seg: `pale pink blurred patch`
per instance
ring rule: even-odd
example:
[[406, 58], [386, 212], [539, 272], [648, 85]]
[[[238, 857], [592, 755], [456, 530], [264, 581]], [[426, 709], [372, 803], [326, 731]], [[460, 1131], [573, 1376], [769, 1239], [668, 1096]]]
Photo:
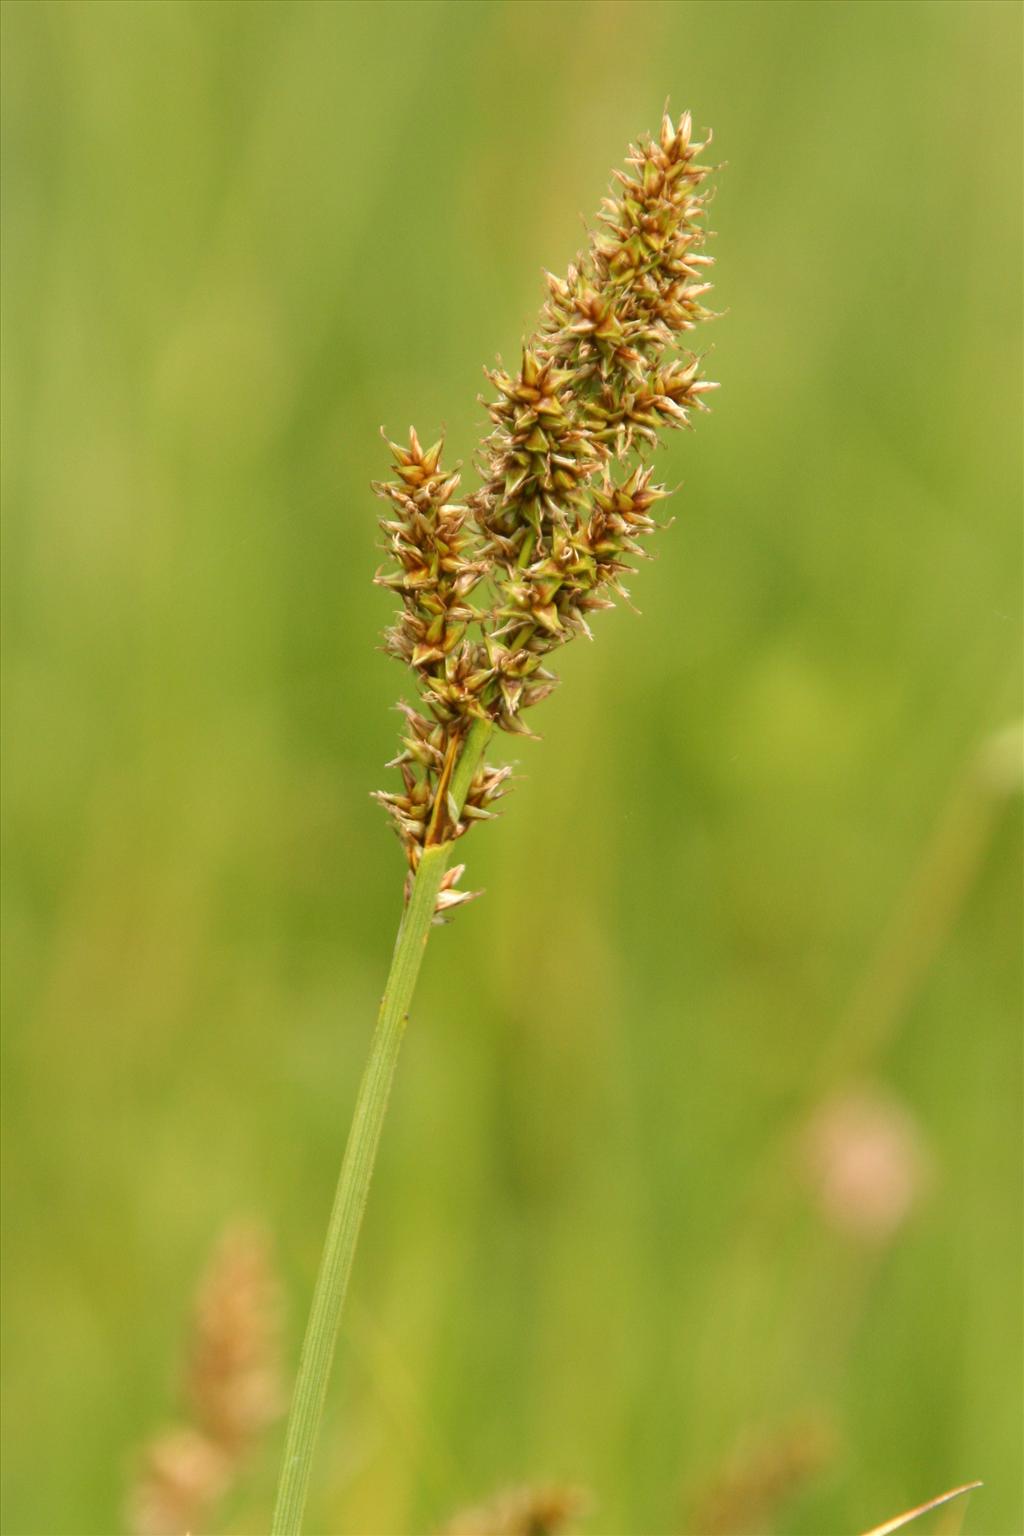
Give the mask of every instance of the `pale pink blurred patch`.
[[810, 1120], [801, 1143], [803, 1170], [822, 1218], [832, 1227], [863, 1242], [882, 1243], [892, 1238], [910, 1215], [930, 1181], [930, 1161], [921, 1130], [909, 1109], [892, 1095], [867, 1087], [841, 1093], [823, 1102]]

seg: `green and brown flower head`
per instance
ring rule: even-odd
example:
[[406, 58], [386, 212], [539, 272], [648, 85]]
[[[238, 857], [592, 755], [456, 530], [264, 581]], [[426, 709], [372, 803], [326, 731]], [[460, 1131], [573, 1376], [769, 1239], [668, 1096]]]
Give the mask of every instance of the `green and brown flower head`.
[[[391, 564], [375, 578], [400, 596], [402, 606], [384, 644], [414, 675], [420, 703], [402, 706], [407, 728], [395, 763], [402, 775], [402, 791], [381, 794], [414, 870], [424, 845], [462, 836], [472, 821], [492, 815], [509, 770], [486, 767], [476, 773], [462, 807], [452, 805], [450, 782], [473, 720], [486, 720], [510, 732], [529, 732], [522, 715], [558, 684], [546, 660], [577, 633], [590, 636], [589, 615], [609, 606], [656, 524], [652, 509], [668, 494], [644, 460], [665, 429], [685, 426], [715, 385], [702, 376], [700, 357], [680, 350], [681, 339], [706, 318], [705, 181], [709, 173], [687, 112], [675, 123], [666, 113], [659, 136], [634, 146], [599, 214], [600, 226], [564, 279], [548, 275], [549, 296], [517, 369], [487, 371], [495, 395], [486, 405], [492, 426], [479, 451], [480, 487], [464, 504], [454, 500], [460, 477], [441, 468], [442, 443], [425, 450], [412, 430], [407, 448], [391, 444], [397, 478], [374, 487], [391, 505], [382, 523]], [[450, 883], [438, 907], [465, 899]]]

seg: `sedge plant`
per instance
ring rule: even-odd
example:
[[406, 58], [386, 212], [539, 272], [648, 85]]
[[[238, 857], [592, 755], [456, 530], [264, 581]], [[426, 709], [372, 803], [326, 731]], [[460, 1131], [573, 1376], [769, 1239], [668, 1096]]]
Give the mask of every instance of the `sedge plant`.
[[339, 1323], [403, 1032], [431, 927], [474, 894], [460, 886], [465, 866], [451, 863], [454, 848], [477, 821], [490, 819], [511, 770], [485, 761], [495, 732], [531, 733], [526, 714], [557, 685], [551, 654], [580, 633], [590, 637], [590, 617], [624, 593], [623, 577], [657, 525], [653, 510], [667, 495], [647, 459], [664, 429], [684, 426], [715, 384], [702, 377], [700, 356], [682, 349], [682, 338], [708, 317], [704, 218], [708, 171], [688, 113], [675, 122], [666, 112], [659, 133], [630, 149], [585, 250], [563, 278], [552, 276], [537, 330], [524, 344], [518, 369], [489, 371], [491, 429], [480, 449], [481, 486], [463, 503], [455, 499], [461, 476], [442, 466], [443, 442], [424, 449], [414, 429], [407, 444], [390, 444], [394, 478], [373, 487], [390, 506], [382, 522], [390, 563], [375, 578], [402, 603], [384, 644], [415, 679], [417, 703], [404, 704], [398, 787], [378, 794], [400, 839], [407, 865], [404, 908], [368, 1060], [358, 1093], [299, 1365], [273, 1523], [273, 1536], [299, 1533]]

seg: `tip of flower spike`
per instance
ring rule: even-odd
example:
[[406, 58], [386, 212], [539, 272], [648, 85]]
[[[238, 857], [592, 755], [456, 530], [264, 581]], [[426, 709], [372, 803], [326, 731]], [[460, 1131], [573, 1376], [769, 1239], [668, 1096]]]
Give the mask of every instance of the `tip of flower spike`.
[[522, 361], [522, 383], [529, 387], [535, 386], [540, 375], [541, 365], [534, 350], [524, 339]]
[[[666, 490], [650, 483], [650, 469], [629, 475], [626, 455], [655, 445], [663, 429], [688, 423], [714, 385], [699, 378], [699, 360], [669, 361], [683, 336], [712, 315], [699, 300], [707, 293], [703, 183], [712, 168], [701, 164], [690, 112], [673, 117], [667, 101], [659, 125], [631, 148], [585, 251], [563, 279], [546, 273], [549, 296], [538, 331], [524, 341], [520, 363], [486, 372], [495, 394], [485, 405], [495, 428], [481, 447], [481, 487], [462, 508], [449, 501], [457, 479], [440, 470], [441, 443], [425, 450], [413, 429], [407, 447], [393, 448], [399, 465], [394, 484], [379, 488], [394, 506], [382, 527], [397, 570], [379, 577], [403, 602], [386, 647], [414, 670], [430, 724], [406, 730], [397, 760], [406, 792], [383, 797], [414, 870], [427, 842], [461, 837], [474, 820], [492, 816], [485, 787], [476, 785], [459, 809], [449, 791], [452, 764], [471, 721], [485, 718], [511, 732], [531, 735], [522, 718], [555, 684], [541, 659], [576, 634], [589, 635], [588, 617], [617, 594], [630, 604], [620, 579], [645, 552], [636, 541], [658, 526], [651, 510]], [[480, 614], [469, 596], [489, 570], [497, 590], [494, 607]], [[443, 887], [439, 910], [468, 900], [453, 884]], [[626, 484], [615, 485], [607, 470], [618, 459]]]
[[407, 447], [393, 441], [388, 436], [386, 430], [382, 425], [379, 432], [399, 466], [400, 470], [415, 467], [425, 477], [436, 473], [444, 446], [444, 435], [428, 449], [424, 450], [414, 426], [409, 427], [409, 443]]

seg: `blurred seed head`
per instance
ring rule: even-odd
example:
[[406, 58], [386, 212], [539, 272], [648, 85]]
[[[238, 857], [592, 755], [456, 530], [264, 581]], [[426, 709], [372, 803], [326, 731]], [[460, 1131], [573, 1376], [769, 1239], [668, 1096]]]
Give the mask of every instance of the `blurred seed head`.
[[691, 1511], [683, 1526], [693, 1536], [760, 1536], [776, 1529], [787, 1504], [836, 1457], [836, 1433], [826, 1422], [815, 1418], [786, 1427], [739, 1446], [692, 1502]]
[[282, 1411], [284, 1398], [280, 1359], [280, 1294], [268, 1240], [261, 1228], [238, 1224], [226, 1232], [215, 1250], [198, 1287], [185, 1376], [185, 1393], [193, 1422], [159, 1432], [144, 1449], [127, 1505], [128, 1526], [135, 1536], [176, 1536], [205, 1529], [219, 1502], [238, 1477], [250, 1452]]
[[187, 1376], [187, 1395], [197, 1424], [233, 1457], [241, 1456], [280, 1416], [285, 1406], [281, 1360], [281, 1300], [267, 1236], [261, 1228], [249, 1225], [232, 1228], [223, 1237], [200, 1284], [196, 1299], [191, 1353]]
[[588, 1509], [590, 1502], [588, 1496], [579, 1489], [557, 1485], [531, 1487], [527, 1486], [504, 1491], [486, 1503], [458, 1514], [443, 1529], [441, 1536], [568, 1536]]
[[851, 1090], [826, 1101], [817, 1109], [806, 1128], [801, 1141], [801, 1164], [819, 1213], [829, 1226], [849, 1237], [866, 1243], [884, 1243], [892, 1238], [908, 1218], [927, 1186], [930, 1164], [921, 1130], [908, 1108], [892, 1096], [872, 1087]]
[[130, 1529], [138, 1536], [179, 1536], [202, 1528], [231, 1483], [230, 1457], [214, 1442], [193, 1427], [183, 1426], [162, 1431], [146, 1447], [141, 1468], [129, 1500], [128, 1517]]

